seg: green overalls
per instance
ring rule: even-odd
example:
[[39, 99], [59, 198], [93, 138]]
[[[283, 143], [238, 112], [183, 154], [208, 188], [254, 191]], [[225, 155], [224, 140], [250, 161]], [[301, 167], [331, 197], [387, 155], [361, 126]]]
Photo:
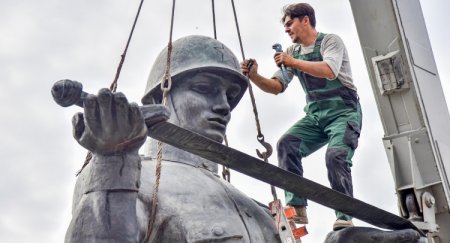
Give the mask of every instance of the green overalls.
[[[307, 103], [304, 109], [306, 116], [294, 124], [280, 139], [277, 145], [279, 166], [303, 177], [303, 171], [301, 159], [311, 154], [328, 143], [326, 154], [326, 164], [331, 188], [353, 197], [353, 191], [351, 175], [352, 157], [358, 145], [362, 116], [358, 97], [356, 92], [342, 85], [339, 79], [330, 80], [314, 77], [299, 70], [294, 70], [295, 74], [299, 79], [306, 94]], [[325, 34], [320, 33], [315, 43], [314, 52], [301, 56], [299, 48], [293, 52], [293, 58], [308, 61], [323, 61], [320, 51], [321, 43]], [[305, 198], [286, 191], [286, 203], [293, 206], [306, 206], [307, 202]], [[350, 220], [351, 216], [336, 211], [337, 219]]]

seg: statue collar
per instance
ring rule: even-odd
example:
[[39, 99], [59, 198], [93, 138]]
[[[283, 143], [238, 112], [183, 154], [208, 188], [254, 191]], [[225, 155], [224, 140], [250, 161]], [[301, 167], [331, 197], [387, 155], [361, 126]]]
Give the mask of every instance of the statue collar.
[[[218, 173], [218, 167], [217, 163], [216, 163], [175, 147], [168, 144], [163, 144], [163, 150], [162, 157], [163, 161], [167, 161], [176, 162], [189, 165], [200, 168], [204, 168], [216, 174]], [[156, 160], [157, 156], [157, 142], [159, 141], [149, 138], [148, 138], [145, 145], [144, 152], [144, 157], [149, 157]]]

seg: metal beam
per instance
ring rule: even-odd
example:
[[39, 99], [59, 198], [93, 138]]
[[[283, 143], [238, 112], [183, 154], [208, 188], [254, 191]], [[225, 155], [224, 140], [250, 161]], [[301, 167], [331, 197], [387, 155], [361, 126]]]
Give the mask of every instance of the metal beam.
[[336, 191], [317, 183], [289, 172], [232, 148], [223, 145], [198, 134], [172, 124], [167, 122], [162, 122], [149, 127], [149, 136], [156, 139], [204, 158], [223, 165], [254, 178], [265, 182], [280, 188], [290, 191], [322, 205], [347, 214], [378, 227], [392, 230], [413, 229], [423, 234], [418, 228], [409, 221], [403, 218]]

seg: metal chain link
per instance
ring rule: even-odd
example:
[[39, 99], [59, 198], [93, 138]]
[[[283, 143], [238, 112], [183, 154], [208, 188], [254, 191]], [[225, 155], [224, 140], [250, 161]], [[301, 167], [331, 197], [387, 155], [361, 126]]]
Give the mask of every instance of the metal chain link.
[[[247, 79], [249, 90], [249, 92], [251, 100], [256, 124], [257, 132], [257, 139], [261, 144], [262, 146], [266, 148], [266, 151], [261, 153], [258, 149], [256, 151], [258, 156], [263, 159], [267, 163], [269, 163], [268, 160], [272, 153], [272, 146], [268, 143], [264, 141], [264, 136], [261, 131], [261, 128], [255, 99], [252, 86], [250, 80], [249, 81], [248, 76], [247, 74]], [[240, 32], [234, 0], [231, 0], [237, 32], [239, 41], [242, 58], [244, 61], [246, 60], [243, 47], [242, 40]], [[275, 187], [271, 184], [271, 190], [275, 201], [277, 198]]]

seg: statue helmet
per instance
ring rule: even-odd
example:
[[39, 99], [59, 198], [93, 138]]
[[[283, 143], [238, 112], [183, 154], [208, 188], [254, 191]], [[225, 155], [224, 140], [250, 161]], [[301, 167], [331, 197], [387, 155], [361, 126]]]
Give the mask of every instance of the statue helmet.
[[[185, 74], [204, 72], [212, 72], [218, 74], [222, 73], [234, 77], [230, 82], [235, 82], [241, 86], [241, 93], [234, 99], [229, 101], [231, 109], [235, 107], [242, 97], [246, 90], [248, 85], [248, 80], [241, 72], [239, 63], [235, 55], [222, 43], [210, 37], [196, 35], [192, 35], [175, 40], [172, 44], [171, 66], [170, 71], [172, 82], [172, 87], [177, 85]], [[154, 63], [149, 76], [144, 96], [141, 100], [143, 104], [150, 104], [161, 103], [162, 99], [162, 92], [160, 86], [164, 78], [167, 61], [167, 47], [161, 51]]]

